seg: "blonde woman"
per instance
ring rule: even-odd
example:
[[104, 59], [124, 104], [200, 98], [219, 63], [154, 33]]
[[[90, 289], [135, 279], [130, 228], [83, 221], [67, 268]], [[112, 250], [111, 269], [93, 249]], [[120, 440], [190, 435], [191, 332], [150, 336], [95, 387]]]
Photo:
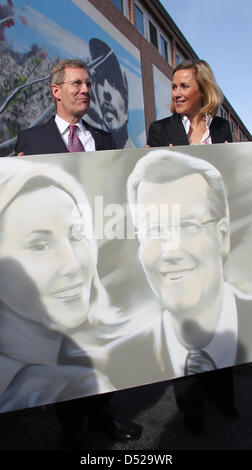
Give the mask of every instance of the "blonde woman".
[[172, 115], [163, 119], [154, 122], [150, 125], [147, 144], [151, 147], [167, 146], [171, 145], [206, 144], [232, 142], [232, 136], [229, 121], [217, 116], [218, 109], [222, 102], [223, 96], [221, 90], [217, 84], [210, 66], [203, 60], [198, 61], [186, 61], [178, 65], [174, 70], [173, 74], [171, 98], [172, 102], [170, 107]]

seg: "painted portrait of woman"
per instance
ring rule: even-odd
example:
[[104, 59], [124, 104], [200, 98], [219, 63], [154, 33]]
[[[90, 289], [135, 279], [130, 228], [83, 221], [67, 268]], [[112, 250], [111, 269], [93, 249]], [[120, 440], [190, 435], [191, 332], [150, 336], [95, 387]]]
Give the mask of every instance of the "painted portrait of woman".
[[105, 343], [102, 332], [105, 325], [114, 323], [116, 312], [110, 308], [107, 294], [99, 279], [97, 271], [97, 252], [96, 243], [92, 233], [92, 217], [88, 200], [82, 188], [75, 179], [63, 170], [50, 164], [33, 162], [11, 158], [6, 158], [0, 172], [1, 201], [0, 206], [0, 352], [0, 412], [4, 412], [114, 390], [102, 368], [106, 359], [105, 351], [102, 347]]

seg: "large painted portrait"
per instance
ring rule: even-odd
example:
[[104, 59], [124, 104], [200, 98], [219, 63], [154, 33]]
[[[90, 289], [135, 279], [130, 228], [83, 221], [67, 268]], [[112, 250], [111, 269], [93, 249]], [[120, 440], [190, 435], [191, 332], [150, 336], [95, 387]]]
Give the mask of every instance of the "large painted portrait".
[[4, 412], [137, 386], [250, 362], [252, 358], [251, 329], [252, 272], [249, 260], [252, 236], [250, 188], [252, 176], [251, 143], [128, 150], [0, 158], [0, 225], [0, 412]]
[[60, 4], [61, 13], [59, 14], [57, 2], [33, 0], [7, 0], [0, 3], [0, 56], [1, 74], [0, 97], [0, 156], [8, 156], [14, 153], [17, 133], [21, 130], [45, 122], [55, 113], [48, 82], [50, 71], [58, 61], [67, 58], [80, 59], [88, 64], [93, 83], [91, 104], [87, 119], [90, 124], [111, 132], [118, 148], [131, 148], [144, 146], [146, 140], [144, 124], [144, 111], [140, 54], [137, 48], [129, 41], [90, 3], [84, 0], [62, 0]]
[[153, 70], [154, 89], [155, 103], [155, 112], [157, 120], [162, 119], [171, 115], [170, 107], [171, 101], [172, 81], [166, 76], [154, 65], [152, 66]]

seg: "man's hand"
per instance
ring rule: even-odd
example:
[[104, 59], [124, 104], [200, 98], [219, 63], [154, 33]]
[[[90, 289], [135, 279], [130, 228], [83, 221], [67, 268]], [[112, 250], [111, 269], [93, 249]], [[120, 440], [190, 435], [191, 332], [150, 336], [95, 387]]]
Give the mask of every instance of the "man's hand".
[[16, 155], [19, 156], [24, 156], [24, 152], [20, 152]]

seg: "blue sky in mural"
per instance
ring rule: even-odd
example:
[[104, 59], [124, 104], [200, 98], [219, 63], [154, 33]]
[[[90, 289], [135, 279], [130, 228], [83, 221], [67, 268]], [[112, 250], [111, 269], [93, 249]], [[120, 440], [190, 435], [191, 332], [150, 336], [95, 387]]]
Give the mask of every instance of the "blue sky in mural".
[[[140, 76], [140, 63], [131, 55], [103, 29], [97, 24], [74, 4], [68, 0], [60, 0], [60, 9], [58, 3], [51, 0], [31, 0], [27, 2], [23, 0], [15, 0], [14, 3], [16, 14], [20, 11], [28, 20], [27, 25], [23, 25], [20, 21], [16, 21], [15, 28], [6, 31], [6, 40], [13, 44], [13, 34], [15, 29], [15, 49], [24, 52], [29, 51], [29, 46], [35, 43], [48, 48], [49, 55], [54, 56], [60, 55], [65, 57], [65, 52], [68, 48], [66, 43], [69, 38], [67, 36], [61, 44], [53, 43], [43, 33], [52, 26], [51, 21], [61, 28], [51, 31], [51, 37], [62, 34], [67, 31], [72, 35], [82, 40], [87, 41], [92, 37], [100, 38], [111, 46], [120, 56], [120, 61], [124, 60], [128, 67], [134, 67], [134, 73], [138, 67]], [[48, 18], [48, 25], [41, 25], [41, 30], [37, 29], [39, 20], [44, 21], [35, 12], [39, 12], [44, 17]], [[72, 49], [72, 56], [79, 57], [75, 49]], [[29, 19], [38, 20], [32, 24]], [[129, 65], [129, 58], [131, 62]]]
[[[182, 0], [178, 3], [171, 0], [160, 0], [197, 54], [208, 61], [212, 67], [218, 82], [222, 88], [225, 95], [250, 131], [252, 131], [252, 96], [249, 88], [245, 83], [250, 79], [252, 71], [252, 63], [250, 59], [249, 50], [251, 33], [252, 0], [240, 0], [240, 2], [230, 2], [230, 0]], [[107, 32], [89, 18], [83, 26], [85, 15], [71, 0], [14, 0], [15, 14], [24, 14], [27, 18], [27, 26], [16, 20], [15, 27], [5, 31], [6, 40], [16, 50], [27, 52], [32, 44], [36, 43], [47, 50], [49, 55], [57, 57], [75, 56], [85, 59], [89, 54], [87, 40], [91, 37], [97, 37], [102, 39], [114, 49], [122, 65], [133, 73], [137, 78], [141, 77], [140, 63]], [[5, 0], [2, 0], [0, 4], [5, 4]], [[45, 16], [47, 21], [42, 21]]]
[[61, 58], [70, 57], [80, 58], [86, 61], [90, 56], [88, 41], [95, 37], [100, 39], [107, 43], [114, 51], [121, 65], [126, 71], [128, 79], [132, 80], [134, 77], [134, 84], [141, 87], [141, 93], [139, 93], [139, 98], [134, 95], [133, 99], [130, 101], [128, 130], [131, 138], [137, 147], [141, 146], [145, 144], [143, 103], [141, 78], [141, 65], [139, 60], [133, 55], [106, 31], [69, 0], [60, 0], [60, 9], [58, 0], [55, 2], [51, 0], [29, 0], [25, 2], [24, 0], [14, 0], [15, 15], [23, 15], [26, 19], [26, 25], [23, 25], [21, 21], [15, 20], [15, 27], [5, 30], [5, 38], [7, 43], [16, 51], [22, 53], [28, 52], [33, 44], [45, 49], [49, 57]]

